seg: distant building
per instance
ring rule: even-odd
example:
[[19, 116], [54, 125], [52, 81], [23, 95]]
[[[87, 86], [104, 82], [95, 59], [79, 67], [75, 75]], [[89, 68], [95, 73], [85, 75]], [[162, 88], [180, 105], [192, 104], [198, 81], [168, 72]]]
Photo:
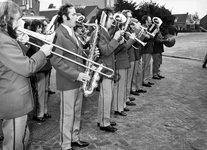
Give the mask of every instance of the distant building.
[[174, 25], [178, 31], [187, 30], [195, 30], [196, 28], [196, 24], [197, 26], [199, 24], [199, 20], [194, 20], [192, 15], [187, 13], [185, 14], [173, 14], [174, 18], [175, 16]]
[[13, 1], [19, 5], [23, 12], [23, 14], [28, 15], [39, 15], [40, 1], [38, 0], [11, 0]]
[[205, 15], [200, 21], [200, 26], [207, 30], [207, 15]]
[[[90, 20], [91, 17], [95, 16], [97, 12], [99, 9], [100, 8], [96, 5], [94, 6], [87, 6], [80, 9], [82, 9], [82, 13], [86, 18], [86, 20]], [[55, 16], [58, 12], [59, 9], [47, 9], [45, 10], [41, 10], [39, 13], [40, 16], [44, 16], [50, 20], [51, 20], [53, 16]], [[77, 8], [75, 9], [79, 9], [81, 8]]]
[[84, 12], [85, 14], [86, 20], [90, 20], [91, 18], [92, 17], [96, 15], [99, 9], [100, 8], [96, 5], [94, 6], [87, 6], [84, 8]]
[[39, 13], [40, 16], [44, 16], [50, 20], [51, 20], [53, 16], [55, 16], [58, 12], [59, 9], [54, 8], [54, 10], [52, 7], [51, 9], [41, 10]]
[[89, 6], [98, 5], [99, 8], [112, 7], [114, 7], [114, 4], [118, 3], [117, 2], [117, 0], [62, 0], [62, 4], [64, 4], [68, 3], [73, 5], [77, 7], [78, 6]]

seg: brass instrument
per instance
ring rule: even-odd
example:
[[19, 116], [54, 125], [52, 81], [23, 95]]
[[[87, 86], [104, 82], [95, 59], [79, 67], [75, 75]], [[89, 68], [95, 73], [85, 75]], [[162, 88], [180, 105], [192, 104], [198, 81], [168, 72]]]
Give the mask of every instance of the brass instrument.
[[152, 20], [152, 24], [149, 28], [148, 31], [149, 29], [149, 34], [150, 32], [153, 37], [159, 32], [159, 29], [162, 24], [162, 20], [158, 17], [153, 17]]
[[170, 47], [174, 46], [176, 41], [175, 40], [174, 36], [170, 34], [168, 34], [164, 36], [164, 39], [167, 39], [167, 42], [164, 42], [164, 44], [166, 47]]
[[[143, 46], [144, 46], [148, 43], [143, 42], [144, 38], [145, 40], [145, 35], [146, 31], [144, 27], [141, 26], [141, 24], [139, 24], [138, 20], [134, 18], [131, 18], [130, 20], [130, 24], [133, 24], [135, 29], [134, 30], [134, 31], [136, 35], [136, 36], [135, 40]], [[126, 32], [130, 37], [131, 33], [129, 32]]]
[[113, 19], [116, 21], [114, 22], [121, 24], [119, 23], [124, 23], [128, 20], [127, 19], [123, 14], [119, 13], [115, 13], [113, 16]]
[[[102, 75], [108, 78], [112, 78], [114, 74], [114, 70], [105, 66], [103, 66], [103, 65], [86, 58], [80, 55], [68, 50], [64, 48], [62, 48], [62, 47], [52, 43], [54, 36], [55, 32], [54, 31], [53, 35], [45, 35], [34, 32], [27, 29], [26, 29], [19, 27], [18, 26], [18, 31], [23, 33], [27, 35], [38, 39], [42, 41], [47, 44], [51, 45], [61, 50], [71, 54], [72, 55], [73, 55], [82, 59], [86, 61], [88, 61], [94, 65], [94, 66], [103, 67], [103, 69], [105, 69], [111, 72], [111, 74], [109, 74], [109, 75], [97, 70], [96, 68], [91, 68], [85, 65], [78, 62], [76, 62], [76, 61], [66, 57], [54, 52], [51, 52], [51, 53], [64, 59], [72, 62], [83, 67], [91, 70], [95, 72], [97, 72]], [[35, 46], [38, 46], [33, 43], [29, 42], [31, 44]], [[53, 38], [50, 37], [52, 36]]]
[[[95, 50], [97, 49], [96, 45], [97, 45], [98, 34], [99, 30], [99, 25], [95, 23], [83, 23], [83, 22], [85, 19], [86, 18], [82, 15], [78, 16], [77, 19], [76, 23], [77, 23], [82, 26], [90, 26], [95, 28], [93, 38], [90, 47], [90, 52], [88, 56], [88, 60], [92, 60], [90, 61], [87, 61], [86, 60], [86, 65], [87, 67], [84, 73], [90, 76], [91, 78], [90, 80], [83, 83], [82, 88], [84, 92], [84, 96], [87, 97], [92, 95], [94, 90], [98, 85], [98, 83], [97, 83], [100, 79], [99, 71], [100, 73], [103, 69], [104, 65], [103, 64], [99, 64], [101, 65], [97, 67], [91, 62], [96, 60], [97, 56], [95, 56]], [[93, 72], [89, 69], [87, 68], [93, 68], [97, 70], [97, 72]]]
[[[140, 30], [140, 33], [137, 35], [135, 36], [138, 36], [134, 39], [143, 46], [144, 46], [148, 43], [146, 43], [140, 40], [141, 36], [142, 36], [142, 32], [144, 31]], [[129, 32], [124, 32], [130, 36], [132, 34]]]
[[82, 27], [83, 31], [81, 33], [77, 33], [80, 35], [78, 36], [77, 37], [84, 47], [90, 40], [90, 37], [88, 35], [90, 31], [84, 26], [90, 26], [94, 27], [96, 25], [92, 25], [87, 23], [83, 23], [84, 19], [85, 21], [85, 16], [81, 15], [83, 14], [78, 13], [77, 17], [76, 24]]
[[[98, 87], [98, 83], [97, 83], [100, 79], [99, 72], [101, 72], [103, 69], [103, 64], [99, 65], [101, 66], [95, 67], [90, 61], [86, 61], [86, 66], [88, 67], [87, 69], [86, 67], [85, 74], [86, 74], [90, 76], [91, 78], [91, 80], [84, 82], [82, 86], [84, 93], [85, 96], [87, 97], [91, 95], [96, 87]], [[88, 57], [89, 60], [91, 60], [95, 61], [97, 57], [97, 56], [93, 55], [95, 54], [95, 50], [97, 49], [96, 45], [97, 45], [98, 34], [99, 30], [99, 26], [97, 24], [93, 23], [94, 24], [88, 24], [86, 25], [95, 26], [95, 29], [92, 41], [90, 48], [90, 53]], [[94, 69], [98, 70], [97, 72], [93, 72], [89, 69], [88, 68], [96, 68]]]

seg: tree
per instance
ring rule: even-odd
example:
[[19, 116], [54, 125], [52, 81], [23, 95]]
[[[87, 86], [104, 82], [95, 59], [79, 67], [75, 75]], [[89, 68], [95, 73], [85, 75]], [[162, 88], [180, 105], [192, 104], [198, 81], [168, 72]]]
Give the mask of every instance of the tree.
[[51, 3], [48, 7], [48, 9], [56, 8], [56, 5], [55, 7], [53, 3]]
[[124, 10], [131, 10], [134, 15], [136, 9], [138, 5], [137, 6], [136, 2], [130, 2], [130, 3], [126, 1], [121, 0], [117, 0], [119, 1], [115, 4], [115, 12], [121, 11]]

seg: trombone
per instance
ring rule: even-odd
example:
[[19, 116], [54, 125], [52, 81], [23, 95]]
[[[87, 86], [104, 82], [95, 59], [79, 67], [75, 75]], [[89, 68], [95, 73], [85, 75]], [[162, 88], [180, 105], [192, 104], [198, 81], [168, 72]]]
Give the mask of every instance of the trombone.
[[[51, 53], [64, 59], [72, 62], [83, 67], [99, 73], [100, 74], [108, 78], [112, 78], [114, 75], [114, 70], [96, 62], [86, 58], [80, 55], [66, 49], [55, 44], [54, 44], [47, 39], [48, 37], [49, 36], [42, 35], [38, 33], [25, 29], [21, 27], [17, 27], [19, 28], [17, 30], [27, 35], [38, 39], [42, 41], [47, 44], [52, 45], [52, 46], [62, 50], [63, 51], [64, 51], [71, 54], [76, 56], [80, 58], [90, 62], [99, 67], [95, 68], [91, 68], [85, 65], [78, 62], [76, 62], [76, 61], [61, 55], [52, 51], [51, 52]], [[109, 75], [100, 71], [99, 72], [97, 68], [101, 67], [100, 66], [104, 69], [105, 69], [111, 72], [111, 74], [109, 74]], [[39, 47], [41, 46], [35, 44], [31, 42], [28, 42], [29, 44]]]

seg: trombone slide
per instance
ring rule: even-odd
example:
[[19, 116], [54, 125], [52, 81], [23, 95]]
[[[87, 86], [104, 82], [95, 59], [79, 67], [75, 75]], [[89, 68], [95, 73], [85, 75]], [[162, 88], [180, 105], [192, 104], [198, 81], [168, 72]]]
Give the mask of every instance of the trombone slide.
[[[55, 33], [54, 31], [53, 35], [54, 34], [53, 36], [52, 34], [53, 38], [50, 37], [50, 35], [48, 35], [46, 36], [32, 31], [19, 27], [18, 30], [19, 31], [23, 33], [28, 35], [29, 36], [36, 38], [42, 41], [47, 44], [51, 45], [61, 50], [76, 56], [80, 58], [90, 62], [97, 66], [99, 66], [103, 64], [100, 64], [96, 62], [86, 58], [80, 55], [66, 49], [55, 44], [54, 44], [46, 39], [47, 38], [51, 40], [52, 38], [53, 40]], [[91, 70], [99, 73], [104, 76], [108, 78], [112, 78], [114, 75], [114, 70], [103, 65], [103, 67], [105, 69], [111, 71], [109, 72], [113, 72], [109, 75], [102, 72], [98, 72], [97, 69], [92, 68], [88, 67], [85, 65], [78, 62], [76, 62], [76, 61], [66, 57], [54, 52], [50, 52], [53, 54], [67, 60], [72, 62], [85, 68], [87, 68]], [[41, 47], [35, 44], [30, 42], [29, 42], [28, 43], [38, 47]]]

